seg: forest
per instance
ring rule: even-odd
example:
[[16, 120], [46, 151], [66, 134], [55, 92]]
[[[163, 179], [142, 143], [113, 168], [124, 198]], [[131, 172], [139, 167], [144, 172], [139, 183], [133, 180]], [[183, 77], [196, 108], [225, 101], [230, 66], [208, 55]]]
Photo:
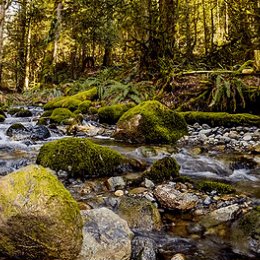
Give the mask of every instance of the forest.
[[259, 113], [255, 105], [259, 99], [260, 37], [260, 2], [255, 0], [162, 0], [158, 1], [148, 0], [143, 1], [113, 0], [77, 0], [73, 1], [35, 0], [7, 0], [1, 1], [0, 10], [0, 90], [4, 93], [23, 93], [27, 92], [27, 96], [33, 93], [45, 92], [45, 95], [59, 95], [59, 90], [64, 94], [64, 86], [75, 85], [82, 89], [87, 89], [89, 85], [98, 84], [100, 100], [106, 91], [105, 96], [120, 96], [122, 100], [132, 99], [136, 102], [156, 98], [172, 108], [182, 106], [179, 110], [205, 110], [205, 104], [213, 110], [219, 111], [239, 112], [243, 111]]
[[260, 260], [260, 0], [0, 0], [0, 260], [28, 259], [34, 260]]

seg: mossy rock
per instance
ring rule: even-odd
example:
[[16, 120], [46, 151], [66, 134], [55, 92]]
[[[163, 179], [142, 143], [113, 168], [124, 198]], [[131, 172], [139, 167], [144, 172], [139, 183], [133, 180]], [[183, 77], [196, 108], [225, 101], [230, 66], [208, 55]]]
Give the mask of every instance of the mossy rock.
[[13, 115], [14, 115], [22, 109], [17, 107], [13, 107], [11, 108], [7, 111], [8, 114]]
[[51, 110], [57, 108], [66, 108], [72, 111], [74, 111], [78, 109], [80, 104], [84, 101], [89, 100], [93, 100], [96, 98], [97, 94], [97, 88], [95, 87], [91, 89], [86, 91], [79, 92], [78, 94], [71, 96], [59, 97], [52, 100], [45, 104], [44, 109], [47, 110]]
[[54, 109], [50, 117], [49, 118], [51, 123], [59, 124], [63, 124], [67, 125], [72, 124], [74, 123], [76, 119], [76, 115], [69, 110], [70, 109], [64, 108], [57, 108], [55, 109]]
[[93, 115], [96, 115], [98, 112], [98, 108], [97, 108], [93, 106], [92, 105], [89, 109], [89, 113]]
[[158, 101], [146, 101], [132, 108], [122, 115], [117, 124], [117, 130], [114, 136], [116, 139], [134, 143], [174, 143], [180, 138], [187, 133], [187, 125], [185, 121], [182, 116], [169, 109]]
[[81, 113], [86, 114], [88, 113], [89, 109], [91, 106], [92, 102], [90, 100], [86, 100], [86, 101], [81, 102], [78, 107], [78, 111]]
[[217, 193], [222, 194], [227, 194], [234, 193], [236, 191], [235, 188], [228, 184], [223, 183], [214, 181], [199, 181], [201, 182], [197, 183], [197, 188], [205, 192], [217, 191]]
[[30, 165], [6, 176], [0, 179], [0, 203], [1, 207], [0, 214], [0, 253], [11, 259], [35, 259], [39, 260], [60, 259], [62, 260], [75, 259], [80, 251], [82, 243], [82, 220], [78, 206], [76, 202], [69, 193], [53, 174], [51, 171], [40, 166]]
[[121, 170], [120, 165], [124, 163], [126, 159], [119, 153], [111, 149], [95, 144], [89, 140], [82, 138], [64, 138], [59, 140], [58, 140], [44, 144], [41, 148], [37, 158], [37, 163], [45, 167], [48, 167], [52, 169], [57, 171], [62, 170], [67, 171], [71, 176], [75, 177], [79, 177], [83, 179], [87, 178], [103, 176], [112, 176], [116, 174]]
[[206, 112], [190, 111], [188, 112], [180, 112], [179, 114], [183, 116], [188, 124], [200, 123], [201, 124], [207, 124], [213, 127], [218, 126], [230, 127], [237, 126], [255, 126], [260, 127], [260, 116], [249, 114], [231, 114], [223, 112]]
[[256, 206], [256, 208], [252, 210], [243, 216], [238, 220], [232, 224], [231, 231], [231, 244], [236, 252], [240, 253], [240, 254], [252, 257], [255, 256], [255, 257], [259, 256], [260, 248], [260, 211]]
[[4, 122], [5, 120], [5, 116], [4, 116], [0, 114], [0, 122]]
[[7, 136], [12, 137], [14, 134], [19, 133], [28, 133], [29, 131], [23, 124], [19, 123], [14, 123], [16, 124], [13, 124], [7, 129], [6, 134]]
[[117, 122], [122, 115], [127, 111], [135, 105], [131, 103], [127, 103], [129, 104], [118, 104], [109, 106], [105, 106], [98, 109], [98, 113], [99, 119], [101, 123], [113, 124], [117, 123]]
[[160, 230], [162, 225], [161, 220], [160, 214], [158, 210], [154, 204], [148, 200], [144, 198], [132, 197], [122, 197], [118, 208], [117, 213], [122, 219], [126, 220], [128, 224], [131, 229], [145, 231]]
[[20, 109], [20, 111], [18, 111], [15, 115], [15, 117], [31, 117], [32, 116], [32, 112], [30, 110], [26, 109]]
[[79, 92], [78, 94], [71, 96], [81, 101], [90, 100], [92, 101], [96, 99], [97, 97], [97, 88], [96, 87], [89, 89], [90, 90]]
[[156, 183], [161, 183], [165, 181], [179, 177], [179, 171], [180, 167], [175, 159], [171, 157], [166, 157], [157, 161], [151, 166], [150, 170], [146, 171], [143, 175], [143, 178], [146, 178]]

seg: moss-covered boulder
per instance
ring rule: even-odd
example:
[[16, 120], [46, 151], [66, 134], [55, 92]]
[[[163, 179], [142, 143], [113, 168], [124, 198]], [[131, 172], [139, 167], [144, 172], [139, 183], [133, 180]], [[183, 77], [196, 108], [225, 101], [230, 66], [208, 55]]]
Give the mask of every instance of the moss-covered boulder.
[[232, 224], [231, 231], [231, 243], [234, 251], [237, 253], [245, 255], [249, 257], [259, 257], [260, 253], [260, 208], [259, 206], [254, 209], [243, 216], [238, 220]]
[[55, 171], [62, 170], [67, 171], [70, 175], [75, 177], [79, 177], [83, 179], [87, 178], [103, 176], [112, 176], [116, 174], [120, 171], [120, 165], [124, 163], [126, 159], [121, 155], [117, 152], [106, 147], [103, 147], [92, 142], [84, 138], [62, 138], [64, 139], [57, 140], [44, 144], [41, 148], [37, 158], [37, 163], [45, 167], [49, 167]]
[[90, 107], [92, 103], [90, 100], [86, 100], [86, 101], [81, 102], [78, 107], [78, 111], [81, 113], [85, 114], [88, 113]]
[[80, 251], [82, 242], [82, 221], [79, 209], [77, 204], [70, 194], [58, 180], [51, 171], [39, 166], [31, 165], [10, 174], [0, 179], [0, 253], [11, 259], [23, 259], [40, 260], [59, 259], [63, 260], [75, 259]]
[[30, 110], [22, 108], [23, 109], [21, 109], [14, 115], [17, 117], [31, 117], [32, 116], [32, 112]]
[[97, 88], [95, 87], [91, 89], [86, 91], [79, 92], [78, 94], [71, 96], [59, 97], [52, 100], [45, 104], [44, 109], [47, 110], [52, 110], [56, 108], [66, 108], [72, 111], [74, 111], [78, 109], [80, 104], [84, 101], [89, 100], [93, 100], [96, 98], [97, 94]]
[[74, 123], [76, 119], [76, 115], [69, 110], [70, 109], [64, 108], [57, 108], [55, 109], [54, 109], [50, 117], [49, 118], [51, 123], [62, 124], [69, 125]]
[[160, 230], [162, 225], [160, 214], [158, 210], [154, 204], [148, 200], [144, 198], [128, 197], [122, 197], [118, 208], [117, 213], [120, 217], [126, 220], [130, 228], [136, 230], [149, 231], [156, 230]]
[[223, 182], [211, 181], [201, 181], [196, 184], [197, 188], [202, 191], [207, 192], [215, 191], [220, 194], [227, 194], [234, 193], [236, 191], [234, 187], [228, 184], [222, 183]]
[[201, 124], [207, 124], [213, 127], [218, 126], [230, 127], [237, 126], [255, 126], [260, 127], [260, 116], [249, 114], [231, 114], [223, 112], [203, 112], [193, 111], [190, 111], [186, 112], [180, 112], [179, 114], [183, 116], [188, 124], [200, 123]]
[[117, 124], [117, 130], [114, 136], [116, 139], [136, 143], [174, 143], [181, 137], [187, 133], [187, 126], [185, 121], [182, 116], [169, 109], [158, 101], [146, 101], [132, 108], [122, 115]]
[[127, 104], [118, 104], [109, 106], [105, 106], [98, 109], [98, 113], [99, 119], [101, 123], [113, 124], [117, 123], [117, 122], [122, 115], [127, 111], [135, 105], [133, 103], [129, 103]]
[[153, 181], [153, 182], [157, 183], [161, 183], [165, 181], [179, 177], [179, 171], [180, 167], [175, 159], [171, 157], [165, 157], [155, 162], [148, 171], [144, 172], [143, 177]]

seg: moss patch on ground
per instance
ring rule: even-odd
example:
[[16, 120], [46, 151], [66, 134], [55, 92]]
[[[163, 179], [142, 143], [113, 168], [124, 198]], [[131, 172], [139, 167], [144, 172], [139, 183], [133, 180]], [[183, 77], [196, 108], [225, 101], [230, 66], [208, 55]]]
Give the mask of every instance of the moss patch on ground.
[[249, 114], [231, 114], [223, 112], [206, 112], [190, 111], [188, 112], [179, 112], [179, 114], [183, 116], [188, 124], [200, 123], [201, 124], [205, 123], [213, 127], [218, 126], [230, 127], [237, 126], [255, 126], [260, 127], [260, 116]]
[[88, 178], [102, 176], [112, 176], [116, 174], [120, 171], [119, 166], [124, 163], [126, 159], [122, 155], [115, 151], [106, 147], [103, 147], [92, 142], [84, 138], [65, 138], [58, 140], [44, 144], [41, 148], [37, 158], [37, 163], [45, 167], [49, 167], [56, 171], [63, 170], [67, 172], [74, 177], [79, 177], [83, 179]]
[[122, 115], [127, 111], [135, 105], [133, 103], [129, 103], [127, 104], [118, 104], [109, 106], [105, 106], [98, 109], [98, 113], [99, 119], [101, 123], [113, 124], [117, 123], [117, 122]]
[[222, 194], [227, 194], [234, 193], [236, 191], [235, 188], [228, 184], [223, 183], [214, 181], [202, 181], [198, 183], [197, 184], [197, 188], [205, 192], [217, 191], [217, 193]]
[[187, 125], [184, 119], [181, 115], [176, 113], [157, 101], [146, 101], [132, 108], [122, 115], [117, 124], [117, 131], [115, 134], [115, 138], [121, 140], [129, 142], [138, 143], [174, 143], [180, 138], [187, 133]]

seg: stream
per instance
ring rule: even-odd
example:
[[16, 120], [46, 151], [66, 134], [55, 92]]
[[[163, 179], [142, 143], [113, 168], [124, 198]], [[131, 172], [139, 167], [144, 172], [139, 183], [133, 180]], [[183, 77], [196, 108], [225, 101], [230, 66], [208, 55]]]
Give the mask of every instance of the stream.
[[[96, 135], [88, 138], [97, 143], [109, 147], [118, 151], [128, 157], [135, 158], [150, 165], [155, 161], [166, 156], [171, 156], [175, 157], [181, 167], [180, 174], [195, 179], [205, 179], [222, 180], [236, 186], [237, 190], [242, 192], [249, 196], [258, 204], [260, 199], [260, 158], [259, 154], [253, 155], [246, 153], [237, 153], [228, 154], [207, 150], [203, 153], [203, 149], [199, 152], [193, 147], [152, 146], [144, 145], [132, 145], [116, 142], [107, 135]], [[7, 129], [13, 124], [18, 123], [22, 123], [26, 128], [31, 129], [36, 126], [38, 119], [43, 112], [42, 108], [36, 107], [27, 107], [33, 113], [33, 117], [14, 117], [8, 114], [5, 121], [0, 124], [0, 177], [29, 164], [34, 163], [40, 148], [45, 143], [66, 136], [64, 128], [53, 129], [49, 129], [51, 136], [44, 140], [32, 140], [29, 134], [17, 135], [10, 137], [6, 135]], [[208, 257], [199, 256], [195, 259], [224, 259], [231, 260], [247, 259], [229, 252], [223, 243], [217, 239], [206, 239], [197, 241], [197, 247], [201, 249]], [[174, 229], [175, 235], [171, 229], [167, 229], [167, 236], [177, 235], [185, 238], [186, 233], [177, 228]], [[193, 255], [192, 249], [187, 249], [187, 255]], [[176, 225], [181, 228], [182, 220]], [[73, 181], [70, 187], [73, 191]], [[161, 234], [153, 234], [158, 237], [162, 235]], [[99, 128], [98, 124], [92, 124]], [[168, 259], [165, 255], [162, 259]], [[79, 184], [74, 182], [76, 186]], [[91, 124], [91, 122], [86, 123]]]

